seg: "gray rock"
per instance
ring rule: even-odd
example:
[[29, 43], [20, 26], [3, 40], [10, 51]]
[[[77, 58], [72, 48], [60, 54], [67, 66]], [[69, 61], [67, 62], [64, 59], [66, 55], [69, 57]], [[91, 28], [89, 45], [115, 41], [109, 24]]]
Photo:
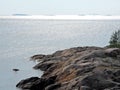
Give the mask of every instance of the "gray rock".
[[81, 85], [80, 90], [92, 90], [90, 87], [86, 86], [82, 86]]
[[111, 57], [118, 57], [116, 56], [120, 55], [120, 49], [118, 48], [110, 48], [105, 50], [106, 55], [107, 55]]
[[35, 77], [29, 78], [25, 80], [23, 80], [17, 84], [17, 87], [24, 89], [37, 90], [120, 90], [120, 58], [119, 60], [120, 53], [120, 49], [118, 48], [108, 48], [90, 47], [75, 47], [77, 48], [72, 48], [59, 51], [56, 52], [50, 55], [41, 55], [43, 54], [35, 55], [32, 57], [32, 59], [40, 61], [40, 63], [33, 67], [36, 69], [40, 69], [44, 71], [44, 73], [41, 78]]

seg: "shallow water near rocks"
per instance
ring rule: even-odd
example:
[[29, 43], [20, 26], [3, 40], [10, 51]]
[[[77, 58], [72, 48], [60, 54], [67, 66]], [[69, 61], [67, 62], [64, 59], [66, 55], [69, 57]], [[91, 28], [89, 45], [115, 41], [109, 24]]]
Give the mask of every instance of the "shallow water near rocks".
[[[32, 69], [32, 68], [36, 63], [37, 62], [30, 61], [29, 58], [30, 56], [41, 53], [44, 54], [49, 54], [61, 49], [69, 48], [79, 46], [104, 46], [108, 45], [109, 39], [112, 32], [119, 29], [120, 27], [120, 20], [44, 20], [24, 19], [0, 19], [0, 82], [0, 90], [18, 90], [15, 86], [20, 80], [25, 79], [29, 77], [36, 76], [40, 77], [41, 76], [43, 72], [36, 70]], [[16, 72], [13, 71], [14, 68], [20, 69], [20, 71]]]
[[[25, 79], [29, 77], [35, 76], [40, 77], [42, 74], [42, 72], [38, 70], [33, 70], [32, 68], [35, 64], [36, 63], [28, 60], [29, 59], [24, 59], [20, 57], [16, 57], [16, 58], [11, 57], [11, 58], [2, 59], [2, 61], [0, 61], [1, 65], [0, 63], [0, 79], [1, 81], [0, 86], [0, 90], [15, 90], [19, 89], [15, 87], [18, 82], [23, 79]], [[20, 70], [18, 71], [16, 71], [16, 72], [11, 69], [15, 69], [13, 68], [18, 69]]]

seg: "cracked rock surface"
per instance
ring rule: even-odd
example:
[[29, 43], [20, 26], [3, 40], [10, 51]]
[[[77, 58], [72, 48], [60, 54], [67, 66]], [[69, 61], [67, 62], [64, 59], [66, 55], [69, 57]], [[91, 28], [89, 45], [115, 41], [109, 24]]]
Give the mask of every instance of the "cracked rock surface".
[[50, 55], [45, 55], [41, 54], [32, 56], [31, 58], [32, 60], [36, 60], [40, 63], [33, 67], [35, 69], [39, 69], [43, 71], [44, 71], [44, 73], [41, 78], [37, 77], [31, 77], [21, 81], [15, 86], [22, 89], [33, 90], [120, 90], [120, 49], [118, 48], [109, 48], [91, 47], [77, 47], [68, 49], [58, 51]]

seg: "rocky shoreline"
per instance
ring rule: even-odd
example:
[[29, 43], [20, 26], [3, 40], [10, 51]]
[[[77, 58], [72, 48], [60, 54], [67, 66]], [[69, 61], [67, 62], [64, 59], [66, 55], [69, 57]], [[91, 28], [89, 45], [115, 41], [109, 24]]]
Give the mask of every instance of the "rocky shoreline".
[[39, 64], [38, 64], [32, 68], [37, 69], [39, 69], [45, 72], [44, 73], [41, 78], [37, 77], [31, 77], [24, 80], [22, 80], [15, 86], [22, 89], [33, 90], [120, 90], [120, 49], [118, 48], [111, 48], [91, 47], [76, 47], [74, 48], [67, 49], [59, 51], [58, 51], [50, 55], [45, 55], [39, 54], [41, 55], [35, 55], [30, 58], [33, 60], [39, 61]]

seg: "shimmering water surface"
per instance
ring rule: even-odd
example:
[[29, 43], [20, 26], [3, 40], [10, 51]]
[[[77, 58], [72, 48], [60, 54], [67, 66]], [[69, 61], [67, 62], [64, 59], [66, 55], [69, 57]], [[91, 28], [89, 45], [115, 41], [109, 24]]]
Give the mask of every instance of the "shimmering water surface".
[[[0, 90], [18, 90], [15, 86], [20, 80], [28, 77], [35, 76], [39, 76], [43, 75], [41, 71], [33, 70], [32, 67], [37, 63], [30, 61], [29, 62], [29, 57], [35, 54], [41, 53], [45, 54], [49, 54], [52, 53], [57, 50], [73, 47], [82, 46], [104, 46], [108, 45], [109, 39], [113, 31], [120, 29], [120, 20], [55, 20], [25, 19], [0, 19], [0, 82]], [[12, 71], [13, 68], [17, 68], [21, 70], [17, 72]]]

